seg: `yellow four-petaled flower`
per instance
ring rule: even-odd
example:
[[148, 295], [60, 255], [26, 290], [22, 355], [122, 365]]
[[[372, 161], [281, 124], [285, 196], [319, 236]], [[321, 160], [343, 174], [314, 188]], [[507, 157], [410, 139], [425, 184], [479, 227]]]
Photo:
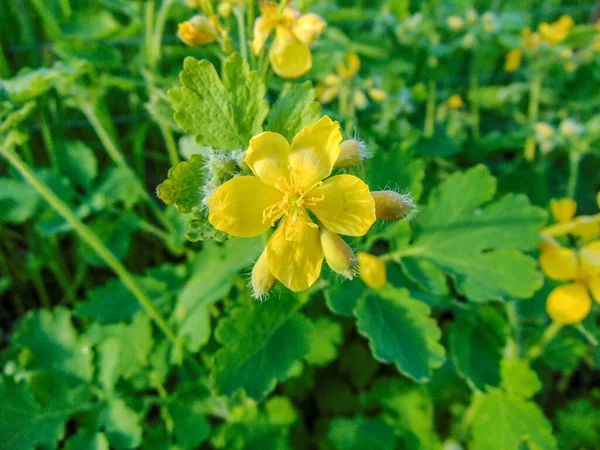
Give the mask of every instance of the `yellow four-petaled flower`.
[[317, 122], [302, 129], [295, 137], [291, 145], [282, 135], [272, 132], [264, 132], [252, 138], [244, 160], [256, 176], [239, 176], [228, 181], [219, 188], [209, 201], [209, 220], [216, 229], [238, 237], [250, 237], [260, 235], [281, 221], [269, 240], [265, 251], [266, 263], [271, 274], [291, 290], [298, 291], [309, 288], [319, 277], [324, 256], [319, 227], [308, 214], [307, 209], [311, 211], [321, 225], [334, 233], [350, 236], [363, 236], [376, 220], [375, 203], [367, 185], [356, 176], [345, 174], [329, 177], [340, 152], [341, 133], [339, 123], [325, 116]]

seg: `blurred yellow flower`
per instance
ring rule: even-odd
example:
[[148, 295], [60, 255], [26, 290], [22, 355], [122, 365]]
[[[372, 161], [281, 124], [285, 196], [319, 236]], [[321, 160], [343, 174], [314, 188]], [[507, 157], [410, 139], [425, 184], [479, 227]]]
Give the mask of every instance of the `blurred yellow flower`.
[[563, 198], [561, 199], [552, 199], [550, 204], [551, 210], [552, 215], [557, 223], [562, 223], [570, 221], [575, 215], [577, 207], [576, 203], [573, 199], [569, 198]]
[[459, 16], [451, 16], [447, 18], [447, 24], [450, 29], [455, 32], [459, 32], [463, 30], [465, 26], [465, 22], [464, 19]]
[[557, 287], [549, 294], [546, 305], [547, 312], [553, 321], [563, 324], [575, 324], [581, 321], [589, 314], [592, 304], [590, 296], [600, 304], [600, 241], [595, 241], [586, 245], [577, 252], [571, 249], [559, 246], [548, 246], [540, 253], [540, 266], [547, 277], [559, 281], [570, 281], [570, 283]]
[[210, 19], [203, 15], [199, 14], [194, 16], [190, 20], [178, 24], [178, 35], [179, 39], [189, 46], [196, 46], [208, 44], [216, 41], [218, 35], [216, 27]]
[[543, 40], [551, 45], [555, 45], [565, 40], [574, 25], [573, 19], [569, 16], [565, 15], [558, 20], [551, 24], [545, 23], [540, 24], [539, 28], [539, 32]]
[[387, 283], [387, 279], [385, 262], [379, 257], [364, 252], [360, 252], [357, 254], [358, 260], [359, 276], [364, 283], [368, 286], [375, 289], [382, 287]]
[[540, 34], [536, 32], [532, 32], [529, 28], [524, 28], [521, 33], [523, 40], [523, 47], [528, 50], [531, 50], [536, 48], [541, 44], [542, 40]]
[[[269, 240], [266, 249], [266, 263], [272, 275], [292, 291], [300, 291], [309, 288], [319, 277], [324, 256], [323, 246], [318, 226], [307, 213], [306, 207], [312, 212], [322, 226], [334, 233], [351, 236], [363, 236], [376, 220], [374, 203], [367, 185], [356, 176], [345, 174], [328, 178], [340, 153], [339, 145], [342, 139], [339, 123], [325, 116], [317, 122], [303, 129], [296, 135], [291, 145], [282, 135], [272, 132], [263, 132], [252, 138], [244, 160], [256, 176], [239, 176], [228, 181], [218, 188], [209, 201], [209, 221], [216, 229], [238, 237], [250, 237], [262, 234], [280, 221], [279, 225]], [[263, 269], [260, 279], [266, 280]]]
[[255, 55], [260, 54], [267, 40], [274, 30], [275, 38], [269, 52], [269, 58], [274, 71], [278, 75], [284, 78], [298, 78], [310, 70], [312, 66], [312, 55], [308, 46], [314, 42], [325, 28], [325, 22], [316, 14], [302, 15], [288, 6], [281, 9], [278, 4], [270, 1], [262, 1], [260, 5], [261, 11], [261, 16], [257, 18], [254, 24], [254, 38], [252, 44], [252, 49]]
[[521, 66], [522, 58], [523, 54], [521, 49], [516, 48], [511, 50], [507, 53], [504, 66], [504, 70], [507, 72], [513, 72], [517, 70]]
[[460, 95], [458, 94], [454, 94], [449, 98], [447, 102], [449, 107], [452, 109], [456, 110], [460, 108], [464, 105], [464, 103]]

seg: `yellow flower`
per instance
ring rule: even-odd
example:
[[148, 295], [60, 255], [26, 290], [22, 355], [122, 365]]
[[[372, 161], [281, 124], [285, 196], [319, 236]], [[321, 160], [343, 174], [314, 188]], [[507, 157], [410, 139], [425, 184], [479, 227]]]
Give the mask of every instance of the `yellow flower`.
[[453, 94], [448, 100], [448, 106], [452, 109], [456, 110], [460, 108], [464, 105], [463, 101], [460, 95], [458, 94]]
[[208, 44], [217, 40], [217, 30], [211, 21], [205, 16], [200, 14], [193, 17], [188, 21], [178, 24], [178, 36], [187, 46], [196, 46]]
[[520, 67], [522, 60], [523, 52], [519, 49], [516, 48], [511, 50], [507, 53], [504, 66], [504, 70], [507, 72], [514, 72]]
[[463, 30], [465, 25], [465, 21], [459, 16], [451, 16], [447, 18], [447, 24], [450, 29], [455, 32], [459, 32]]
[[358, 260], [359, 272], [359, 276], [364, 283], [368, 286], [375, 289], [382, 287], [387, 283], [387, 279], [385, 262], [379, 257], [364, 252], [360, 252], [357, 254]]
[[269, 52], [269, 58], [274, 71], [278, 75], [284, 78], [298, 78], [310, 70], [312, 66], [312, 56], [308, 45], [312, 44], [325, 28], [325, 22], [315, 14], [301, 15], [290, 7], [286, 7], [279, 11], [279, 4], [268, 1], [261, 1], [261, 16], [256, 19], [254, 26], [254, 38], [252, 44], [252, 49], [255, 55], [259, 55], [267, 40], [274, 30], [275, 38]]
[[358, 55], [354, 53], [346, 54], [346, 64], [342, 61], [338, 61], [336, 65], [336, 69], [339, 75], [347, 80], [352, 78], [360, 69], [361, 65], [360, 59]]
[[374, 101], [378, 103], [382, 103], [383, 102], [387, 99], [388, 95], [383, 89], [377, 88], [370, 88], [368, 91], [369, 97]]
[[573, 199], [569, 198], [563, 198], [561, 199], [552, 199], [550, 205], [552, 216], [554, 217], [555, 221], [561, 223], [570, 221], [574, 217], [577, 208], [577, 204]]
[[523, 40], [523, 47], [528, 50], [535, 49], [540, 45], [542, 40], [540, 34], [536, 32], [532, 32], [529, 28], [524, 28], [521, 33]]
[[266, 262], [273, 276], [291, 290], [296, 291], [307, 289], [317, 280], [320, 274], [324, 253], [318, 226], [307, 212], [307, 207], [321, 224], [333, 233], [351, 236], [365, 235], [375, 220], [375, 206], [367, 185], [357, 177], [345, 174], [328, 178], [340, 153], [339, 145], [342, 139], [339, 124], [325, 115], [318, 122], [303, 129], [296, 135], [291, 145], [278, 133], [264, 132], [252, 138], [244, 160], [256, 176], [241, 176], [231, 179], [217, 189], [209, 202], [209, 221], [218, 230], [240, 237], [250, 237], [262, 234], [282, 219], [266, 246]]
[[541, 36], [545, 41], [551, 45], [555, 45], [565, 40], [574, 24], [573, 19], [567, 15], [563, 16], [557, 21], [551, 24], [545, 23], [540, 24], [539, 28], [539, 32]]
[[559, 246], [545, 246], [540, 255], [540, 265], [546, 276], [558, 281], [571, 281], [571, 283], [557, 287], [550, 294], [547, 300], [546, 307], [549, 316], [556, 322], [563, 324], [575, 324], [584, 319], [590, 312], [592, 303], [590, 293], [596, 302], [600, 303], [600, 241], [595, 241], [586, 245], [577, 253], [571, 249]]

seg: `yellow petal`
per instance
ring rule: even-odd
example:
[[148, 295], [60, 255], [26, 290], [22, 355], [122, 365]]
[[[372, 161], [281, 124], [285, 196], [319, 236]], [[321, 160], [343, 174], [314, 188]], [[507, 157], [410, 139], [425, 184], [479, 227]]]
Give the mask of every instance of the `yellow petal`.
[[539, 259], [540, 265], [544, 273], [549, 277], [555, 280], [562, 281], [572, 280], [576, 278], [579, 272], [577, 256], [573, 250], [563, 247], [557, 247], [548, 249], [542, 252]]
[[284, 78], [297, 78], [303, 75], [311, 69], [312, 65], [312, 56], [309, 47], [299, 40], [286, 28], [280, 26], [276, 28], [276, 36], [269, 52], [269, 56], [272, 68], [277, 75]]
[[550, 206], [552, 214], [555, 220], [560, 223], [570, 221], [574, 216], [576, 211], [577, 205], [573, 199], [569, 198], [564, 198], [556, 200], [552, 198]]
[[289, 154], [290, 146], [287, 140], [280, 134], [273, 132], [264, 132], [257, 135], [250, 140], [249, 146], [244, 160], [248, 165], [256, 176], [258, 177], [265, 183], [275, 187], [281, 186], [282, 181], [282, 177], [287, 180], [289, 177]]
[[581, 269], [589, 276], [594, 277], [600, 274], [600, 240], [596, 240], [584, 246], [580, 251], [580, 255]]
[[317, 39], [324, 29], [326, 25], [325, 21], [321, 17], [314, 13], [310, 13], [300, 17], [293, 25], [293, 32], [299, 40], [305, 44], [310, 45]]
[[277, 10], [278, 6], [276, 3], [263, 1], [260, 5], [261, 12], [261, 16], [257, 18], [254, 24], [253, 33], [252, 50], [255, 55], [259, 54], [269, 36], [277, 24]]
[[587, 284], [588, 288], [591, 293], [593, 298], [596, 302], [596, 303], [600, 304], [600, 275], [597, 275], [589, 280]]
[[295, 220], [292, 214], [287, 215], [269, 241], [267, 247], [267, 262], [273, 275], [290, 290], [297, 292], [309, 288], [319, 277], [324, 256], [320, 241], [320, 233], [318, 229], [310, 225], [314, 225], [305, 211], [301, 208], [298, 212]]
[[569, 325], [579, 323], [589, 314], [592, 305], [592, 301], [586, 288], [580, 284], [576, 283], [556, 287], [549, 295], [546, 304], [546, 310], [551, 319], [557, 323]]
[[270, 221], [263, 221], [263, 211], [268, 207], [282, 200], [282, 193], [253, 176], [240, 176], [230, 180], [218, 188], [209, 201], [209, 221], [216, 229], [237, 237], [250, 237], [259, 235], [265, 232], [271, 225]]
[[600, 234], [600, 224], [597, 219], [593, 216], [579, 216], [572, 222], [573, 226], [569, 233], [580, 238], [585, 239], [596, 237]]
[[324, 116], [314, 124], [303, 128], [295, 137], [292, 144], [289, 157], [292, 170], [292, 178], [295, 185], [307, 189], [330, 175], [334, 164], [340, 153], [340, 145], [342, 138], [339, 123], [331, 120], [328, 116]]
[[521, 49], [516, 48], [511, 50], [507, 53], [504, 66], [504, 70], [507, 72], [513, 72], [517, 70], [521, 66], [522, 58], [523, 54]]
[[360, 236], [365, 235], [376, 220], [375, 209], [375, 202], [366, 184], [356, 176], [344, 174], [335, 176], [327, 180], [321, 185], [310, 191], [306, 198], [307, 206], [327, 228], [336, 233], [351, 236]]
[[359, 270], [359, 276], [367, 286], [375, 289], [384, 286], [387, 282], [386, 269], [385, 262], [379, 257], [364, 252], [360, 252], [357, 254]]

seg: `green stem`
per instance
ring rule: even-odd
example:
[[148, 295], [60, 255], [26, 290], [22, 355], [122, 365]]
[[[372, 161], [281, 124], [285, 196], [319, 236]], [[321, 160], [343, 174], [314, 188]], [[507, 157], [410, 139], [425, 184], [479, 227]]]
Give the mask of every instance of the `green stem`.
[[575, 327], [587, 340], [592, 346], [597, 347], [598, 347], [599, 343], [597, 339], [580, 323], [575, 326]]
[[40, 115], [40, 122], [42, 138], [43, 141], [53, 168], [55, 172], [60, 173], [60, 170], [56, 150], [48, 122], [46, 116], [43, 111]]
[[62, 11], [64, 17], [68, 19], [72, 14], [72, 10], [71, 8], [70, 1], [68, 0], [60, 0], [60, 4]]
[[136, 298], [140, 304], [157, 326], [174, 345], [179, 346], [178, 338], [167, 322], [160, 313], [132, 276], [123, 265], [105, 245], [97, 235], [77, 217], [73, 212], [44, 182], [39, 179], [14, 151], [0, 147], [0, 152], [17, 170], [30, 185], [48, 202], [50, 206], [68, 222], [76, 232], [118, 276], [126, 287]]
[[24, 314], [25, 310], [22, 300], [16, 289], [16, 278], [11, 276], [11, 273], [9, 268], [8, 263], [1, 246], [0, 247], [0, 273], [5, 274], [8, 278], [13, 280], [13, 283], [11, 287], [14, 287], [13, 291], [13, 295], [11, 295], [11, 300], [15, 309], [17, 316], [20, 317]]
[[569, 155], [569, 173], [567, 187], [567, 196], [571, 198], [575, 198], [577, 188], [579, 171], [579, 167], [581, 159], [581, 154], [577, 151], [572, 151]]
[[524, 152], [526, 160], [531, 161], [535, 160], [535, 152], [536, 148], [534, 127], [538, 120], [539, 116], [539, 108], [542, 79], [540, 71], [535, 71], [530, 86], [530, 91], [528, 111], [528, 118], [530, 131], [530, 135], [526, 141]]
[[437, 94], [436, 89], [436, 81], [430, 81], [428, 88], [428, 97], [426, 107], [426, 113], [424, 127], [424, 137], [431, 138], [434, 134], [435, 121], [436, 103]]
[[160, 8], [156, 17], [153, 36], [153, 49], [152, 54], [154, 59], [152, 67], [157, 67], [161, 57], [162, 40], [163, 34], [169, 11], [172, 5], [174, 0], [163, 0]]
[[[478, 141], [480, 137], [480, 109], [478, 99], [478, 94], [479, 82], [478, 77], [477, 66], [474, 61], [472, 69], [470, 72], [470, 94], [469, 98], [471, 106], [471, 121], [473, 140]], [[474, 54], [472, 58], [475, 58]]]
[[280, 0], [279, 6], [277, 10], [277, 17], [279, 18], [283, 12], [287, 4], [288, 0]]
[[166, 145], [168, 154], [171, 166], [174, 166], [180, 162], [177, 146], [173, 134], [170, 129], [163, 124], [162, 123], [158, 123], [160, 130]]
[[527, 354], [527, 360], [532, 361], [539, 357], [543, 352], [546, 347], [556, 336], [562, 328], [563, 325], [556, 322], [552, 322], [545, 330], [539, 342], [530, 348]]
[[508, 347], [507, 345], [508, 356], [518, 358], [520, 357], [521, 341], [521, 328], [519, 323], [518, 316], [517, 306], [515, 302], [511, 300], [511, 302], [506, 303], [506, 313], [509, 325], [511, 330], [509, 342]]
[[244, 60], [249, 61], [248, 53], [248, 49], [246, 37], [245, 32], [244, 9], [244, 5], [235, 5], [233, 11], [236, 18], [237, 23], [239, 40], [240, 50], [242, 56]]
[[148, 0], [145, 2], [144, 15], [144, 31], [145, 53], [147, 65], [152, 69], [154, 69], [157, 61], [157, 57], [154, 53], [153, 35], [155, 15], [155, 0]]

